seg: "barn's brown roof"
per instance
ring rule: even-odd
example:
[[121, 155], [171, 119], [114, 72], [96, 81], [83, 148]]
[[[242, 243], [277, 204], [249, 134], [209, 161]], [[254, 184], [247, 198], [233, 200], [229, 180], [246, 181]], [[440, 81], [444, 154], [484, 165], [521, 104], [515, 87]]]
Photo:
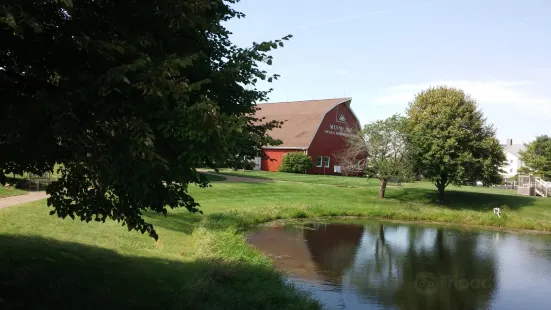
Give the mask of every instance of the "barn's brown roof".
[[339, 104], [346, 102], [350, 102], [352, 98], [337, 98], [333, 99], [286, 102], [258, 104], [260, 110], [256, 112], [256, 118], [267, 117], [263, 122], [275, 120], [284, 121], [282, 128], [276, 128], [268, 133], [272, 138], [283, 140], [283, 144], [276, 146], [279, 148], [289, 147], [290, 148], [302, 148], [307, 149], [310, 145], [326, 113]]

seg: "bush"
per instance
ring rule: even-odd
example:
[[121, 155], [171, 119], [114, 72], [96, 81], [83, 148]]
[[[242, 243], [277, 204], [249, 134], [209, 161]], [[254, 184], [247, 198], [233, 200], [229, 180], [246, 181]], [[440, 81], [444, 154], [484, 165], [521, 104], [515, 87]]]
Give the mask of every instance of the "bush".
[[279, 172], [301, 173], [305, 173], [309, 169], [313, 167], [313, 162], [311, 157], [303, 153], [299, 152], [291, 152], [293, 153], [288, 153], [284, 156], [280, 167], [279, 168]]

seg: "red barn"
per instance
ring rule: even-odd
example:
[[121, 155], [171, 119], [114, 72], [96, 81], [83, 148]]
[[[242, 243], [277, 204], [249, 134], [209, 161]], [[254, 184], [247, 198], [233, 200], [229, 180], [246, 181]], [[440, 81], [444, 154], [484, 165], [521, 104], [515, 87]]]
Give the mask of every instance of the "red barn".
[[335, 161], [334, 155], [344, 148], [346, 137], [360, 129], [360, 123], [350, 107], [351, 98], [331, 99], [260, 104], [256, 117], [266, 117], [266, 121], [274, 120], [285, 121], [281, 128], [277, 128], [269, 132], [270, 136], [284, 142], [278, 146], [268, 146], [263, 149], [265, 153], [271, 160], [256, 158], [257, 169], [268, 171], [277, 171], [284, 155], [290, 152], [304, 152], [313, 158], [314, 166], [308, 173], [319, 174], [340, 174], [340, 168]]

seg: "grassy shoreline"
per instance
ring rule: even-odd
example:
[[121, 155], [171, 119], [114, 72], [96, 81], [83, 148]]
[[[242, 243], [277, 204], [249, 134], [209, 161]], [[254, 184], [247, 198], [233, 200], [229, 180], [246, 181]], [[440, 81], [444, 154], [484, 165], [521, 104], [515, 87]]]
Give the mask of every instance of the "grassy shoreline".
[[[420, 183], [388, 188], [388, 199], [377, 200], [377, 186], [343, 187], [339, 184], [326, 184], [334, 179], [327, 179], [326, 183], [300, 182], [266, 182], [258, 183], [214, 182], [210, 188], [190, 187], [190, 192], [201, 205], [204, 215], [190, 214], [184, 209], [170, 210], [167, 215], [147, 214], [145, 218], [155, 226], [161, 238], [157, 242], [136, 232], [129, 232], [114, 221], [84, 223], [78, 220], [62, 220], [48, 215], [45, 200], [0, 210], [0, 247], [9, 251], [0, 251], [0, 277], [17, 280], [10, 282], [0, 282], [0, 297], [4, 309], [47, 307], [109, 308], [126, 309], [145, 307], [218, 309], [247, 308], [297, 309], [319, 309], [319, 304], [307, 295], [288, 284], [274, 268], [271, 260], [246, 243], [246, 233], [258, 225], [272, 221], [339, 218], [348, 222], [358, 217], [366, 219], [426, 224], [441, 224], [457, 226], [483, 225], [477, 228], [520, 229], [551, 232], [551, 199], [516, 196], [512, 191], [478, 188], [449, 188], [448, 197], [452, 203], [444, 207], [431, 204], [436, 194], [431, 184]], [[492, 207], [507, 205], [501, 218], [492, 214]], [[361, 178], [343, 182], [358, 182]], [[87, 302], [82, 305], [83, 296]]]
[[354, 216], [335, 216], [331, 217], [318, 217], [294, 219], [296, 218], [275, 220], [258, 224], [258, 227], [271, 226], [283, 226], [296, 223], [300, 225], [313, 222], [320, 223], [330, 223], [334, 222], [341, 223], [358, 223], [362, 224], [368, 221], [381, 223], [413, 225], [417, 225], [439, 227], [446, 227], [465, 230], [473, 230], [496, 231], [510, 233], [532, 235], [551, 235], [551, 231], [539, 230], [532, 230], [513, 228], [507, 228], [492, 226], [488, 226], [472, 224], [459, 224], [451, 222], [430, 221], [422, 220], [411, 221], [405, 220], [392, 220], [381, 218], [370, 218]]
[[44, 200], [31, 203], [0, 210], [0, 248], [10, 250], [0, 252], [0, 277], [14, 281], [0, 282], [0, 296], [3, 309], [65, 308], [74, 309], [139, 309], [152, 308], [175, 309], [245, 309], [249, 308], [280, 309], [319, 309], [320, 305], [314, 300], [285, 281], [281, 274], [274, 269], [270, 260], [247, 244], [244, 234], [228, 218], [214, 214], [203, 216], [180, 210], [172, 211], [167, 218], [152, 214], [147, 217], [153, 222], [165, 222], [156, 226], [161, 238], [156, 242], [147, 236], [128, 231], [112, 220], [105, 223], [83, 223], [78, 220], [62, 220], [49, 216]]
[[[246, 204], [261, 205], [270, 205], [281, 206], [288, 202], [300, 207], [293, 211], [286, 211], [281, 214], [277, 214], [280, 210], [268, 217], [263, 222], [288, 216], [293, 217], [316, 217], [349, 216], [383, 220], [400, 220], [412, 222], [422, 221], [445, 224], [470, 225], [502, 229], [551, 232], [551, 199], [539, 197], [518, 196], [514, 190], [466, 186], [460, 187], [450, 186], [447, 190], [446, 196], [450, 201], [450, 205], [442, 206], [434, 203], [437, 194], [433, 184], [426, 182], [407, 183], [402, 187], [388, 187], [386, 200], [377, 199], [378, 182], [364, 179], [329, 176], [310, 176], [311, 180], [307, 182], [299, 181], [295, 174], [248, 171], [227, 173], [223, 174], [257, 178], [288, 181], [288, 183], [265, 183], [261, 186], [243, 183], [243, 185], [236, 184], [234, 187], [238, 195], [242, 193], [248, 200], [230, 204], [236, 211], [247, 212]], [[254, 192], [256, 187], [281, 189], [266, 192], [262, 200], [255, 196]], [[493, 207], [501, 207], [503, 213], [501, 219], [493, 214]], [[341, 183], [363, 184], [363, 186], [342, 188]], [[273, 195], [286, 201], [274, 201], [267, 195]], [[309, 177], [306, 175], [298, 175], [299, 179]], [[246, 188], [252, 192], [239, 190]], [[315, 180], [320, 183], [314, 183], [310, 181]]]

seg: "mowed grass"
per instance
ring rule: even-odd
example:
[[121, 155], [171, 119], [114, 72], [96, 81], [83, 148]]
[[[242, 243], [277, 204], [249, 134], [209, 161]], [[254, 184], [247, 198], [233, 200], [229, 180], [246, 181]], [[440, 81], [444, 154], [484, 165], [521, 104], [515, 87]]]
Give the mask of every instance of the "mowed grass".
[[243, 170], [234, 171], [230, 169], [220, 169], [218, 174], [253, 178], [285, 181], [298, 182], [317, 184], [323, 184], [339, 186], [352, 187], [374, 186], [379, 184], [379, 181], [374, 179], [369, 179], [358, 177], [346, 177], [331, 175], [319, 175], [299, 174], [279, 172], [275, 172]]
[[0, 198], [8, 197], [13, 196], [21, 195], [26, 193], [27, 192], [11, 187], [5, 187], [0, 185]]
[[[433, 204], [437, 197], [435, 186], [425, 181], [405, 185], [401, 187], [388, 187], [386, 200], [377, 199], [378, 186], [350, 188], [321, 184], [286, 182], [265, 182], [263, 183], [225, 183], [215, 184], [216, 195], [212, 195], [207, 191], [198, 191], [194, 194], [207, 214], [218, 212], [238, 218], [244, 217], [241, 229], [249, 229], [248, 223], [253, 225], [267, 221], [277, 219], [302, 217], [353, 216], [377, 219], [443, 222], [464, 225], [479, 225], [506, 228], [551, 231], [551, 199], [547, 198], [519, 196], [512, 190], [478, 187], [449, 187], [446, 196], [450, 203], [444, 206]], [[501, 207], [503, 214], [501, 218], [494, 215], [492, 209], [496, 207]]]
[[[449, 188], [447, 197], [452, 203], [445, 207], [432, 204], [437, 192], [430, 183], [418, 183], [388, 188], [386, 200], [377, 200], [377, 185], [351, 188], [325, 184], [287, 182], [237, 183], [214, 182], [210, 188], [190, 187], [191, 194], [201, 203], [204, 215], [191, 214], [184, 209], [171, 210], [167, 216], [148, 214], [145, 218], [156, 226], [160, 239], [156, 242], [147, 236], [134, 232], [127, 232], [126, 228], [115, 222], [99, 223], [86, 223], [70, 219], [62, 220], [49, 215], [44, 201], [0, 210], [0, 299], [0, 309], [34, 309], [38, 308], [121, 309], [157, 308], [166, 309], [316, 309], [320, 305], [282, 280], [281, 275], [274, 270], [269, 259], [247, 245], [244, 233], [258, 224], [275, 219], [339, 216], [356, 216], [377, 219], [445, 222], [458, 225], [467, 224], [551, 231], [551, 199], [515, 196], [514, 191], [473, 187]], [[492, 207], [504, 206], [504, 215], [500, 218], [492, 214]]]
[[[113, 221], [84, 223], [78, 220], [60, 219], [49, 215], [44, 200], [20, 206], [0, 210], [0, 309], [319, 309], [319, 304], [289, 285], [271, 265], [271, 261], [247, 245], [244, 235], [237, 230], [237, 226], [208, 215], [190, 214], [186, 210], [171, 211], [167, 217], [153, 215], [147, 218], [156, 224], [160, 238], [157, 242], [145, 235], [135, 232], [128, 232], [126, 228]], [[217, 184], [210, 188], [195, 190], [214, 192]]]

